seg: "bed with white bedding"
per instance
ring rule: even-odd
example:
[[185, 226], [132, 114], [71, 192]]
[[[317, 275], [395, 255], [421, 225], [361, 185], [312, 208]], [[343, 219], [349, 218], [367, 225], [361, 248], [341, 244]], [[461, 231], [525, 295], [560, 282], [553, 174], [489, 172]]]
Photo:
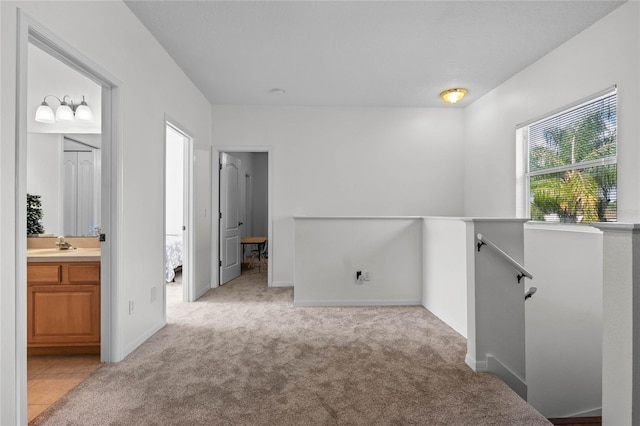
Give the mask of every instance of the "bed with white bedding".
[[182, 235], [173, 235], [167, 234], [165, 246], [166, 255], [165, 276], [166, 282], [170, 282], [174, 281], [176, 268], [181, 267], [183, 260], [183, 244]]

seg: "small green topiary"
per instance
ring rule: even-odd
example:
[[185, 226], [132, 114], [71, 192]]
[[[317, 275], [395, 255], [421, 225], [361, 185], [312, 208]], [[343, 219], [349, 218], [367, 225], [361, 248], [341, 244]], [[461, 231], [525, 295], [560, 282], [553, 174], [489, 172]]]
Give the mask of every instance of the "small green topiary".
[[27, 235], [35, 235], [44, 233], [44, 228], [41, 222], [43, 215], [40, 198], [40, 195], [35, 195], [27, 194]]

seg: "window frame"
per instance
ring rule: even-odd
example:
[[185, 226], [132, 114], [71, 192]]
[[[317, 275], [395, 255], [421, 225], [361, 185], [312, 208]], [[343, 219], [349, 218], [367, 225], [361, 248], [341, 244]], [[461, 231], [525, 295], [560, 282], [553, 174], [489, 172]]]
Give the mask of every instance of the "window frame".
[[[616, 151], [615, 155], [603, 158], [533, 171], [529, 171], [530, 163], [530, 149], [529, 145], [530, 127], [542, 122], [556, 117], [613, 95], [616, 95], [616, 106], [618, 101], [617, 84], [597, 93], [544, 115], [520, 124], [516, 126], [516, 217], [531, 220], [531, 195], [530, 191], [531, 177], [574, 170], [581, 170], [593, 167], [610, 165], [618, 163], [618, 132], [618, 117], [616, 112]], [[539, 222], [550, 223], [545, 221]]]

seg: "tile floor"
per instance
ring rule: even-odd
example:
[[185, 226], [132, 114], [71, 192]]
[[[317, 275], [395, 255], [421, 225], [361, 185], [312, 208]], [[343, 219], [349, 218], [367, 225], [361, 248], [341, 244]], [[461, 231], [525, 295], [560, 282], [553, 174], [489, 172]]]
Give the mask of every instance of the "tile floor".
[[68, 356], [28, 356], [27, 371], [27, 387], [28, 421], [32, 420], [82, 381], [101, 365], [99, 355], [72, 355]]

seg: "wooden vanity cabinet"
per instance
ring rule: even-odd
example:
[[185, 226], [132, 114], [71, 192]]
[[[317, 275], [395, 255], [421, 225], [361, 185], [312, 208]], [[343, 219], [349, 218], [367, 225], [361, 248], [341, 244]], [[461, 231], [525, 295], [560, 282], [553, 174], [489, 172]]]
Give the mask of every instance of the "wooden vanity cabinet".
[[100, 343], [100, 262], [35, 262], [27, 264], [27, 344], [30, 353], [99, 353]]

